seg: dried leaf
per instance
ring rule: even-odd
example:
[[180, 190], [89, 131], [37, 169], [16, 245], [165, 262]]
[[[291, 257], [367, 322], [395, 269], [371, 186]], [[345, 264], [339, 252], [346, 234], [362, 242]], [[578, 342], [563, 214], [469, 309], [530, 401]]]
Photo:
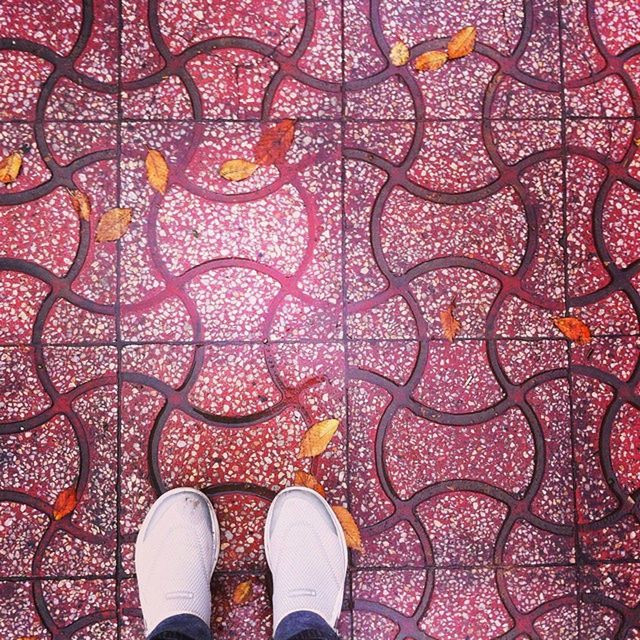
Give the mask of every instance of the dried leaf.
[[448, 60], [448, 56], [446, 52], [442, 51], [429, 51], [422, 54], [415, 59], [415, 68], [419, 71], [435, 71], [441, 68]]
[[113, 208], [106, 212], [101, 218], [98, 224], [95, 238], [97, 242], [115, 241], [121, 238], [127, 231], [132, 219], [132, 210], [129, 208]]
[[32, 635], [28, 635], [30, 636], [21, 636], [16, 638], [15, 640], [40, 640], [38, 636]]
[[332, 509], [336, 515], [342, 527], [345, 536], [347, 547], [361, 552], [363, 551], [361, 535], [358, 527], [350, 512], [345, 508], [341, 506], [333, 506]]
[[445, 338], [451, 342], [455, 339], [461, 328], [461, 323], [454, 317], [455, 303], [452, 302], [445, 310], [440, 311], [439, 315]]
[[339, 426], [339, 420], [335, 419], [328, 419], [315, 424], [306, 431], [302, 439], [298, 456], [300, 458], [317, 456], [324, 452]]
[[77, 504], [77, 498], [75, 485], [65, 489], [59, 493], [54, 504], [53, 513], [54, 520], [60, 520], [72, 512]]
[[634, 144], [639, 147], [640, 147], [640, 138], [636, 138], [634, 141]]
[[295, 125], [295, 120], [291, 119], [286, 119], [279, 123], [264, 130], [255, 148], [254, 154], [255, 160], [259, 165], [268, 166], [283, 161], [285, 156], [291, 145], [294, 139]]
[[0, 161], [0, 182], [4, 184], [9, 184], [15, 181], [20, 172], [22, 165], [22, 153], [18, 151], [15, 151]]
[[161, 152], [155, 149], [150, 148], [147, 153], [145, 163], [147, 175], [147, 179], [152, 188], [163, 195], [166, 191], [169, 175], [169, 168], [165, 158]]
[[583, 345], [588, 344], [591, 340], [591, 333], [589, 327], [581, 320], [575, 317], [557, 317], [552, 319], [556, 327], [570, 340], [579, 345]]
[[220, 176], [226, 180], [236, 182], [244, 180], [250, 177], [255, 171], [259, 165], [249, 161], [241, 159], [235, 159], [224, 162], [219, 171]]
[[467, 26], [457, 32], [449, 41], [447, 47], [447, 51], [449, 59], [456, 59], [464, 57], [468, 55], [473, 51], [476, 41], [477, 29], [473, 26]]
[[325, 497], [326, 493], [324, 488], [318, 481], [313, 474], [306, 472], [302, 470], [296, 470], [295, 475], [294, 481], [294, 485], [307, 487], [314, 490], [318, 493], [323, 497]]
[[91, 207], [91, 203], [87, 194], [77, 189], [69, 189], [68, 192], [73, 207], [80, 219], [87, 221], [90, 221]]
[[398, 67], [406, 65], [409, 60], [410, 56], [410, 52], [409, 48], [405, 43], [401, 41], [397, 41], [392, 47], [390, 51], [389, 56], [390, 60], [393, 65]]
[[251, 580], [247, 580], [238, 584], [235, 588], [232, 597], [233, 602], [237, 605], [241, 605], [247, 603], [251, 598], [253, 594], [253, 584]]

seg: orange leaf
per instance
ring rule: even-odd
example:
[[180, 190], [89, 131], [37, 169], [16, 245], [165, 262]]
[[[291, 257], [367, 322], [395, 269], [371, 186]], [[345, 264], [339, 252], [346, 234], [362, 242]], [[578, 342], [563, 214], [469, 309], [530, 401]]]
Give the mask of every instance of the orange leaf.
[[147, 175], [147, 179], [152, 188], [162, 194], [166, 191], [169, 175], [169, 168], [165, 158], [161, 152], [155, 149], [150, 148], [147, 153], [145, 163]]
[[552, 319], [556, 327], [570, 340], [579, 345], [583, 345], [588, 344], [591, 340], [591, 333], [589, 327], [580, 319], [573, 317], [557, 317]]
[[67, 189], [68, 193], [71, 199], [72, 206], [81, 220], [90, 221], [91, 205], [88, 195], [77, 189]]
[[448, 56], [446, 52], [442, 51], [429, 51], [422, 54], [415, 59], [415, 68], [419, 71], [435, 71], [441, 68], [448, 60]]
[[127, 231], [132, 219], [132, 210], [129, 208], [112, 208], [103, 215], [98, 223], [95, 239], [99, 242], [115, 241], [121, 238]]
[[301, 441], [298, 457], [300, 458], [317, 456], [324, 452], [338, 428], [340, 422], [336, 419], [328, 419], [315, 424], [306, 431]]
[[260, 165], [267, 166], [283, 161], [286, 154], [294, 140], [295, 120], [291, 119], [286, 119], [274, 126], [268, 128], [264, 130], [255, 148], [254, 154], [256, 162]]
[[226, 180], [236, 182], [244, 180], [250, 177], [258, 167], [258, 165], [249, 161], [241, 159], [235, 159], [224, 162], [219, 171], [220, 176]]
[[15, 181], [20, 172], [22, 164], [22, 153], [17, 151], [10, 154], [10, 155], [0, 161], [0, 182], [4, 184], [9, 184]]
[[247, 603], [251, 598], [253, 594], [253, 585], [251, 580], [247, 580], [238, 584], [235, 588], [232, 597], [233, 602], [237, 605], [241, 605]]
[[77, 504], [76, 486], [71, 486], [59, 493], [56, 499], [53, 509], [53, 514], [54, 520], [60, 520], [72, 512]]
[[38, 636], [32, 635], [28, 635], [30, 636], [21, 636], [16, 638], [15, 640], [39, 640]]
[[447, 308], [446, 310], [440, 311], [439, 315], [444, 334], [447, 340], [451, 342], [455, 339], [461, 328], [461, 323], [454, 316], [455, 304], [453, 301]]
[[472, 26], [467, 26], [457, 32], [449, 41], [447, 47], [447, 51], [449, 59], [455, 59], [464, 57], [471, 53], [475, 46], [477, 31], [476, 27]]
[[410, 52], [409, 48], [405, 43], [401, 41], [397, 41], [392, 47], [389, 54], [389, 59], [393, 65], [398, 67], [406, 65], [409, 60], [410, 56]]
[[639, 147], [640, 147], [640, 138], [636, 138], [635, 140], [634, 138], [634, 144]]
[[326, 493], [324, 488], [318, 481], [313, 474], [306, 472], [302, 470], [296, 470], [295, 475], [294, 481], [294, 485], [307, 487], [314, 490], [318, 493], [323, 497], [325, 497]]
[[336, 515], [342, 527], [345, 536], [347, 547], [361, 552], [363, 551], [361, 535], [358, 527], [350, 512], [345, 508], [341, 506], [332, 506], [332, 509]]

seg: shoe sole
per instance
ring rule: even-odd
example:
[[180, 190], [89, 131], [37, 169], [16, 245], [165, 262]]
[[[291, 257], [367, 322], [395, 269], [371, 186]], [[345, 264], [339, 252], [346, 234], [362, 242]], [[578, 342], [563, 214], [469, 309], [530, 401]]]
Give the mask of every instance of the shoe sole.
[[211, 579], [219, 556], [220, 546], [220, 534], [219, 525], [215, 511], [208, 497], [202, 492], [196, 489], [187, 487], [179, 487], [166, 492], [159, 498], [155, 502], [147, 514], [139, 531], [136, 542], [135, 553], [135, 557], [136, 573], [139, 563], [143, 563], [145, 559], [144, 552], [140, 545], [138, 544], [138, 540], [144, 540], [151, 521], [158, 510], [164, 503], [172, 497], [179, 494], [191, 494], [196, 495], [204, 501], [208, 507], [213, 529], [215, 551], [214, 556], [213, 567], [210, 573], [209, 579]]
[[[305, 487], [299, 486], [287, 488], [278, 493], [272, 502], [268, 512], [264, 530], [264, 539], [265, 555], [270, 569], [271, 569], [270, 556], [270, 545], [269, 532], [277, 500], [282, 496], [286, 494], [295, 492], [307, 494], [313, 498], [313, 500], [322, 505], [332, 522], [337, 531], [341, 543], [342, 569], [343, 574], [345, 574], [348, 566], [348, 551], [342, 527], [336, 515], [324, 498], [318, 494], [315, 490]], [[337, 620], [341, 612], [344, 595], [344, 586], [343, 586], [340, 599], [334, 607], [333, 615], [333, 619]]]

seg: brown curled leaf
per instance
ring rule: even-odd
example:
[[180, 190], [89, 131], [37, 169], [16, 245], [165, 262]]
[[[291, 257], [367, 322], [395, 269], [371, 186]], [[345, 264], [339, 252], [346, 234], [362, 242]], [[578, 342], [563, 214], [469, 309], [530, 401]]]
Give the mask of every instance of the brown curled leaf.
[[339, 420], [335, 419], [327, 419], [315, 424], [306, 431], [301, 441], [298, 457], [300, 458], [317, 456], [324, 452], [337, 430], [339, 425]]
[[77, 189], [67, 189], [73, 207], [80, 219], [87, 221], [90, 221], [91, 207], [90, 197], [82, 191]]
[[341, 506], [331, 506], [338, 519], [345, 535], [347, 547], [355, 550], [361, 552], [363, 551], [362, 542], [360, 531], [353, 517], [347, 509]]
[[410, 52], [409, 48], [405, 42], [401, 41], [397, 41], [392, 47], [389, 54], [389, 58], [391, 62], [394, 66], [399, 67], [406, 65], [409, 60], [410, 56]]
[[454, 315], [455, 307], [455, 303], [453, 302], [444, 310], [440, 311], [439, 316], [445, 338], [451, 342], [455, 339], [461, 328], [461, 324], [458, 319], [456, 319]]
[[315, 477], [313, 474], [306, 472], [302, 470], [296, 470], [294, 480], [294, 485], [307, 487], [314, 490], [318, 493], [323, 497], [325, 497], [326, 493], [324, 488]]
[[10, 184], [16, 180], [20, 172], [22, 165], [22, 152], [16, 151], [10, 154], [6, 157], [0, 160], [0, 182], [4, 184]]

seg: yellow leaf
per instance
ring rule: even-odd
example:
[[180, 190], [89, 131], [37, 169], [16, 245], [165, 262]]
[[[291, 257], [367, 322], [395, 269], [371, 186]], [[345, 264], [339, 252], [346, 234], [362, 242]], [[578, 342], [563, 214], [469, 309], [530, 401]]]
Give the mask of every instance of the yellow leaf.
[[60, 520], [73, 511], [77, 503], [77, 498], [75, 486], [71, 486], [60, 492], [56, 499], [53, 509], [53, 514], [54, 520]]
[[235, 182], [244, 180], [250, 177], [260, 165], [249, 161], [241, 159], [235, 159], [224, 162], [219, 171], [220, 176], [226, 180]]
[[14, 152], [0, 161], [0, 182], [4, 184], [9, 184], [15, 181], [20, 172], [22, 164], [22, 153], [18, 152]]
[[251, 599], [253, 592], [253, 585], [251, 580], [247, 580], [238, 584], [235, 588], [232, 597], [233, 602], [237, 605], [241, 605], [247, 603]]
[[408, 47], [405, 43], [401, 41], [397, 41], [391, 48], [389, 56], [390, 60], [393, 65], [398, 67], [406, 65], [409, 60], [410, 56], [410, 51]]
[[415, 68], [419, 71], [435, 71], [441, 68], [448, 60], [448, 56], [446, 52], [442, 51], [429, 51], [422, 54], [415, 59]]
[[361, 552], [363, 551], [361, 535], [358, 527], [349, 511], [345, 508], [341, 506], [333, 506], [332, 508], [338, 519], [345, 535], [347, 547]]
[[328, 419], [315, 424], [306, 431], [302, 439], [298, 456], [300, 458], [317, 456], [324, 452], [338, 428], [340, 422], [336, 419]]
[[455, 339], [461, 328], [461, 324], [454, 316], [455, 304], [452, 302], [445, 310], [441, 311], [439, 315], [444, 334], [447, 340], [451, 342]]
[[639, 147], [640, 147], [640, 138], [636, 138], [634, 141], [634, 144]]
[[145, 163], [147, 175], [147, 179], [152, 188], [163, 195], [166, 191], [169, 175], [169, 168], [165, 158], [161, 152], [155, 149], [150, 148], [147, 153]]
[[477, 30], [475, 26], [467, 26], [457, 32], [449, 41], [447, 47], [447, 51], [449, 59], [455, 59], [465, 57], [473, 51], [475, 45]]
[[89, 221], [91, 212], [91, 204], [88, 195], [77, 189], [67, 189], [68, 193], [75, 211], [82, 220]]
[[583, 345], [588, 344], [591, 340], [591, 333], [589, 327], [581, 320], [575, 317], [557, 317], [552, 319], [556, 327], [570, 340], [579, 345]]
[[121, 238], [127, 231], [132, 219], [132, 210], [129, 208], [113, 208], [105, 213], [101, 218], [98, 224], [95, 238], [97, 242], [115, 241]]
[[294, 481], [294, 485], [307, 487], [314, 490], [318, 493], [323, 497], [325, 497], [326, 493], [324, 488], [318, 481], [313, 474], [306, 472], [302, 470], [296, 470], [295, 475]]

